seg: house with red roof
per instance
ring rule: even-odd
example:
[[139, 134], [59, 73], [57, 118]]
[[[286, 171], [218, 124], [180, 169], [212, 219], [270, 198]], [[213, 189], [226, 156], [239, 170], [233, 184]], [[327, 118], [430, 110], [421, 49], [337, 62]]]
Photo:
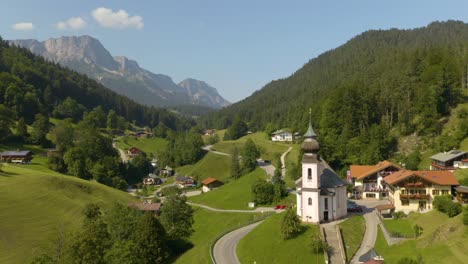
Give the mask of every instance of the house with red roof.
[[434, 198], [440, 195], [452, 195], [452, 188], [460, 184], [452, 172], [448, 171], [421, 171], [401, 170], [388, 176], [383, 179], [384, 183], [387, 187], [389, 195], [389, 200], [394, 206], [396, 211], [403, 211], [406, 213], [413, 211], [424, 211], [431, 210]]
[[375, 165], [350, 165], [350, 174], [351, 180], [354, 186], [353, 191], [353, 195], [365, 199], [379, 199], [388, 197], [388, 191], [386, 187], [383, 183], [383, 179], [389, 175], [402, 169], [401, 167], [389, 161], [385, 160]]
[[203, 192], [208, 192], [217, 188], [224, 184], [223, 183], [214, 178], [210, 177], [202, 181], [203, 186], [202, 189]]
[[135, 147], [132, 147], [128, 149], [127, 152], [130, 157], [134, 157], [139, 155], [139, 153], [140, 155], [142, 151], [139, 149]]

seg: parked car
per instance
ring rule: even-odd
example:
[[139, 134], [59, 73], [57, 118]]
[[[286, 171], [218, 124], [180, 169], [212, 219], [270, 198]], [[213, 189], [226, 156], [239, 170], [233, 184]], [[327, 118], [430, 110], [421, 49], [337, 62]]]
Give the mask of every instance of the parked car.
[[354, 203], [348, 203], [347, 210], [347, 212], [361, 212], [363, 211], [361, 206], [358, 205]]

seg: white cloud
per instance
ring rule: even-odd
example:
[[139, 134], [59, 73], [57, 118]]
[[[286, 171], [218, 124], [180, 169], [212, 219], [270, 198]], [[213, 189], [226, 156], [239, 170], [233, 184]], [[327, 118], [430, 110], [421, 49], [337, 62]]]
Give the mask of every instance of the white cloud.
[[20, 22], [22, 23], [17, 23], [12, 25], [12, 28], [15, 30], [24, 31], [28, 31], [34, 29], [34, 27], [33, 23], [27, 22]]
[[142, 29], [144, 25], [142, 21], [143, 20], [141, 16], [131, 16], [124, 10], [120, 10], [115, 12], [111, 9], [101, 7], [92, 11], [92, 16], [101, 26], [111, 28], [128, 28], [133, 27], [137, 29]]
[[55, 24], [56, 28], [60, 30], [76, 30], [81, 29], [85, 27], [87, 23], [86, 22], [83, 18], [79, 17], [72, 17], [67, 20], [58, 22], [59, 23]]

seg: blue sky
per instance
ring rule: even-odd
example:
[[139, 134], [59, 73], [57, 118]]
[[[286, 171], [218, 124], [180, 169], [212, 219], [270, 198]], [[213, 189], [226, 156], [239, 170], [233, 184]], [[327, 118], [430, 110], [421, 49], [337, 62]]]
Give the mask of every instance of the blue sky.
[[32, 38], [41, 40], [67, 35], [90, 35], [100, 40], [113, 55], [124, 55], [139, 62], [140, 66], [156, 73], [168, 74], [177, 82], [189, 77], [205, 81], [218, 89], [221, 95], [233, 102], [243, 99], [272, 80], [287, 77], [311, 59], [328, 50], [338, 47], [354, 36], [370, 29], [411, 28], [424, 26], [435, 20], [443, 21], [449, 19], [467, 21], [468, 1], [382, 1], [368, 0], [314, 1], [238, 0], [234, 1], [208, 0], [161, 1], [153, 0], [119, 1], [13, 0], [2, 0], [0, 4], [0, 35], [5, 39], [17, 39]]

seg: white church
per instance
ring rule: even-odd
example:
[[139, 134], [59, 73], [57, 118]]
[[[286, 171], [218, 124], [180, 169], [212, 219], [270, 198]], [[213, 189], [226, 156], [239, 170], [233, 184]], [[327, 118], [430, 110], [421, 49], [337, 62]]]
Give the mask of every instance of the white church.
[[336, 174], [324, 160], [320, 158], [319, 152], [319, 144], [316, 139], [316, 135], [312, 127], [310, 117], [309, 118], [309, 127], [304, 137], [304, 141], [302, 145], [302, 149], [304, 153], [302, 160], [302, 177], [296, 181], [297, 197], [297, 214], [303, 222], [314, 223], [318, 223], [324, 221], [333, 221], [347, 216], [347, 196], [346, 189], [347, 183]]

